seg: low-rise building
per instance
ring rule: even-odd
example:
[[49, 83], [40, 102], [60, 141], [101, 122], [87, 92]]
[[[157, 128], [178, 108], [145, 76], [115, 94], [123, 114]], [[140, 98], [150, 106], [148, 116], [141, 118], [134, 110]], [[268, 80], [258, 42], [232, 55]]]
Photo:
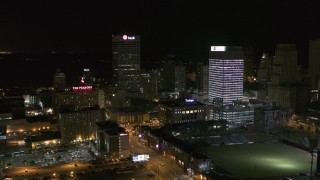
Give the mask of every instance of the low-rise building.
[[109, 114], [111, 119], [115, 120], [116, 122], [120, 124], [135, 123], [143, 123], [143, 121], [147, 121], [151, 119], [149, 113], [147, 113], [135, 111], [129, 108], [125, 109], [113, 109], [109, 110]]
[[254, 125], [256, 129], [261, 131], [265, 131], [268, 133], [270, 129], [274, 128], [281, 127], [285, 126], [292, 116], [292, 111], [287, 110], [283, 108], [280, 108], [276, 106], [264, 106], [266, 107], [261, 107], [255, 108], [254, 116], [255, 118]]
[[182, 140], [176, 138], [171, 135], [164, 132], [164, 129], [160, 128], [161, 129], [154, 129], [149, 131], [147, 138], [147, 145], [154, 149], [159, 153], [166, 157], [171, 163], [174, 163], [181, 167], [184, 171], [191, 175], [196, 174], [200, 174], [204, 172], [207, 172], [211, 170], [212, 164], [211, 160], [206, 157], [200, 153], [199, 154], [199, 149], [201, 149], [202, 144], [189, 143]]
[[210, 120], [218, 121], [219, 120], [226, 120], [228, 123], [229, 128], [240, 128], [245, 127], [250, 124], [253, 124], [254, 120], [254, 108], [246, 105], [227, 105], [223, 106], [210, 106], [209, 111], [209, 115], [208, 115]]
[[60, 144], [61, 140], [61, 136], [59, 132], [45, 132], [47, 133], [38, 134], [40, 135], [35, 135], [27, 136], [25, 140], [25, 145], [33, 150], [39, 149], [43, 147], [46, 147], [52, 145]]
[[119, 126], [116, 122], [112, 121], [104, 121], [102, 122], [98, 122], [97, 125], [97, 145], [100, 152], [106, 155], [111, 158], [127, 157], [129, 154], [129, 133], [125, 131], [125, 129]]
[[204, 104], [200, 103], [193, 99], [186, 99], [182, 100], [168, 101], [160, 102], [159, 105], [159, 110], [158, 114], [160, 123], [164, 124], [169, 123], [178, 123], [193, 122], [198, 121], [205, 120], [206, 112], [206, 107]]

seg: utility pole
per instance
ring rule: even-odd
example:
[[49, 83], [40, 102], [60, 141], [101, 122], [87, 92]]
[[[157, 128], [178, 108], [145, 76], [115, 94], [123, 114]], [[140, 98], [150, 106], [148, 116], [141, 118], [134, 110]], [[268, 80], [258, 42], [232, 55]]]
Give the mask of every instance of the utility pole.
[[310, 173], [310, 179], [313, 179], [313, 152], [314, 150], [317, 146], [318, 142], [318, 138], [316, 137], [310, 137], [309, 140], [310, 152], [311, 156], [311, 160]]
[[4, 149], [5, 144], [5, 140], [0, 140], [0, 178], [2, 179], [4, 178], [3, 174], [4, 162], [5, 155], [4, 157], [5, 154]]

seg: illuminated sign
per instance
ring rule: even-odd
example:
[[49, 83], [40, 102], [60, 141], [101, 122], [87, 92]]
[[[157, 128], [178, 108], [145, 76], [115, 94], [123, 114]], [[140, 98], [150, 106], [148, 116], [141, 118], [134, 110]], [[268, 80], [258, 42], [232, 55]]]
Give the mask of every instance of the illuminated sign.
[[84, 71], [86, 72], [90, 71], [90, 69], [85, 68]]
[[187, 103], [194, 102], [194, 99], [185, 99], [186, 104]]
[[73, 92], [91, 92], [93, 90], [92, 86], [81, 86], [77, 87], [72, 87]]
[[141, 155], [134, 155], [132, 156], [132, 160], [133, 162], [137, 162], [148, 161], [150, 157], [148, 154], [143, 154]]
[[211, 51], [226, 51], [226, 46], [211, 46]]
[[135, 40], [135, 36], [131, 36], [123, 35], [122, 39], [123, 37], [123, 40]]

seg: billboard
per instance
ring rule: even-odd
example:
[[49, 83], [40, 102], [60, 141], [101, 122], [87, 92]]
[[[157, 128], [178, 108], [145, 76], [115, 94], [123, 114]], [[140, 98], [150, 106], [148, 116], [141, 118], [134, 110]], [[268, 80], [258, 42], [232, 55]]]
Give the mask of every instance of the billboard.
[[133, 162], [137, 162], [148, 161], [150, 157], [149, 156], [148, 154], [143, 154], [139, 155], [134, 155], [132, 156], [132, 160]]

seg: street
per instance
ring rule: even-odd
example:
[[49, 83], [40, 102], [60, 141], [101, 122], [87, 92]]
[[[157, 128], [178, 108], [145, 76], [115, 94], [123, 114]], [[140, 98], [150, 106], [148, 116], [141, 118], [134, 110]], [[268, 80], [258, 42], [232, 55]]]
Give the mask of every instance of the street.
[[[149, 154], [150, 158], [148, 162], [140, 163], [134, 163], [126, 161], [96, 164], [94, 165], [88, 162], [80, 161], [75, 161], [71, 163], [43, 167], [39, 166], [25, 166], [9, 168], [3, 170], [3, 176], [9, 176], [15, 179], [24, 179], [43, 178], [45, 177], [49, 179], [62, 178], [60, 177], [67, 178], [85, 179], [93, 176], [97, 176], [102, 175], [107, 173], [110, 178], [112, 177], [118, 179], [128, 179], [130, 176], [130, 179], [141, 179], [141, 178], [165, 180], [170, 179], [193, 179], [189, 177], [183, 172], [182, 168], [177, 165], [171, 160], [167, 157], [158, 153], [153, 149], [151, 147], [147, 147], [144, 142], [140, 141], [138, 136], [131, 134], [130, 137], [129, 142], [132, 154]], [[132, 167], [132, 171], [128, 171], [127, 174], [123, 173], [115, 174], [114, 170], [118, 168], [124, 168], [126, 167]], [[140, 164], [144, 166], [137, 168]]]

